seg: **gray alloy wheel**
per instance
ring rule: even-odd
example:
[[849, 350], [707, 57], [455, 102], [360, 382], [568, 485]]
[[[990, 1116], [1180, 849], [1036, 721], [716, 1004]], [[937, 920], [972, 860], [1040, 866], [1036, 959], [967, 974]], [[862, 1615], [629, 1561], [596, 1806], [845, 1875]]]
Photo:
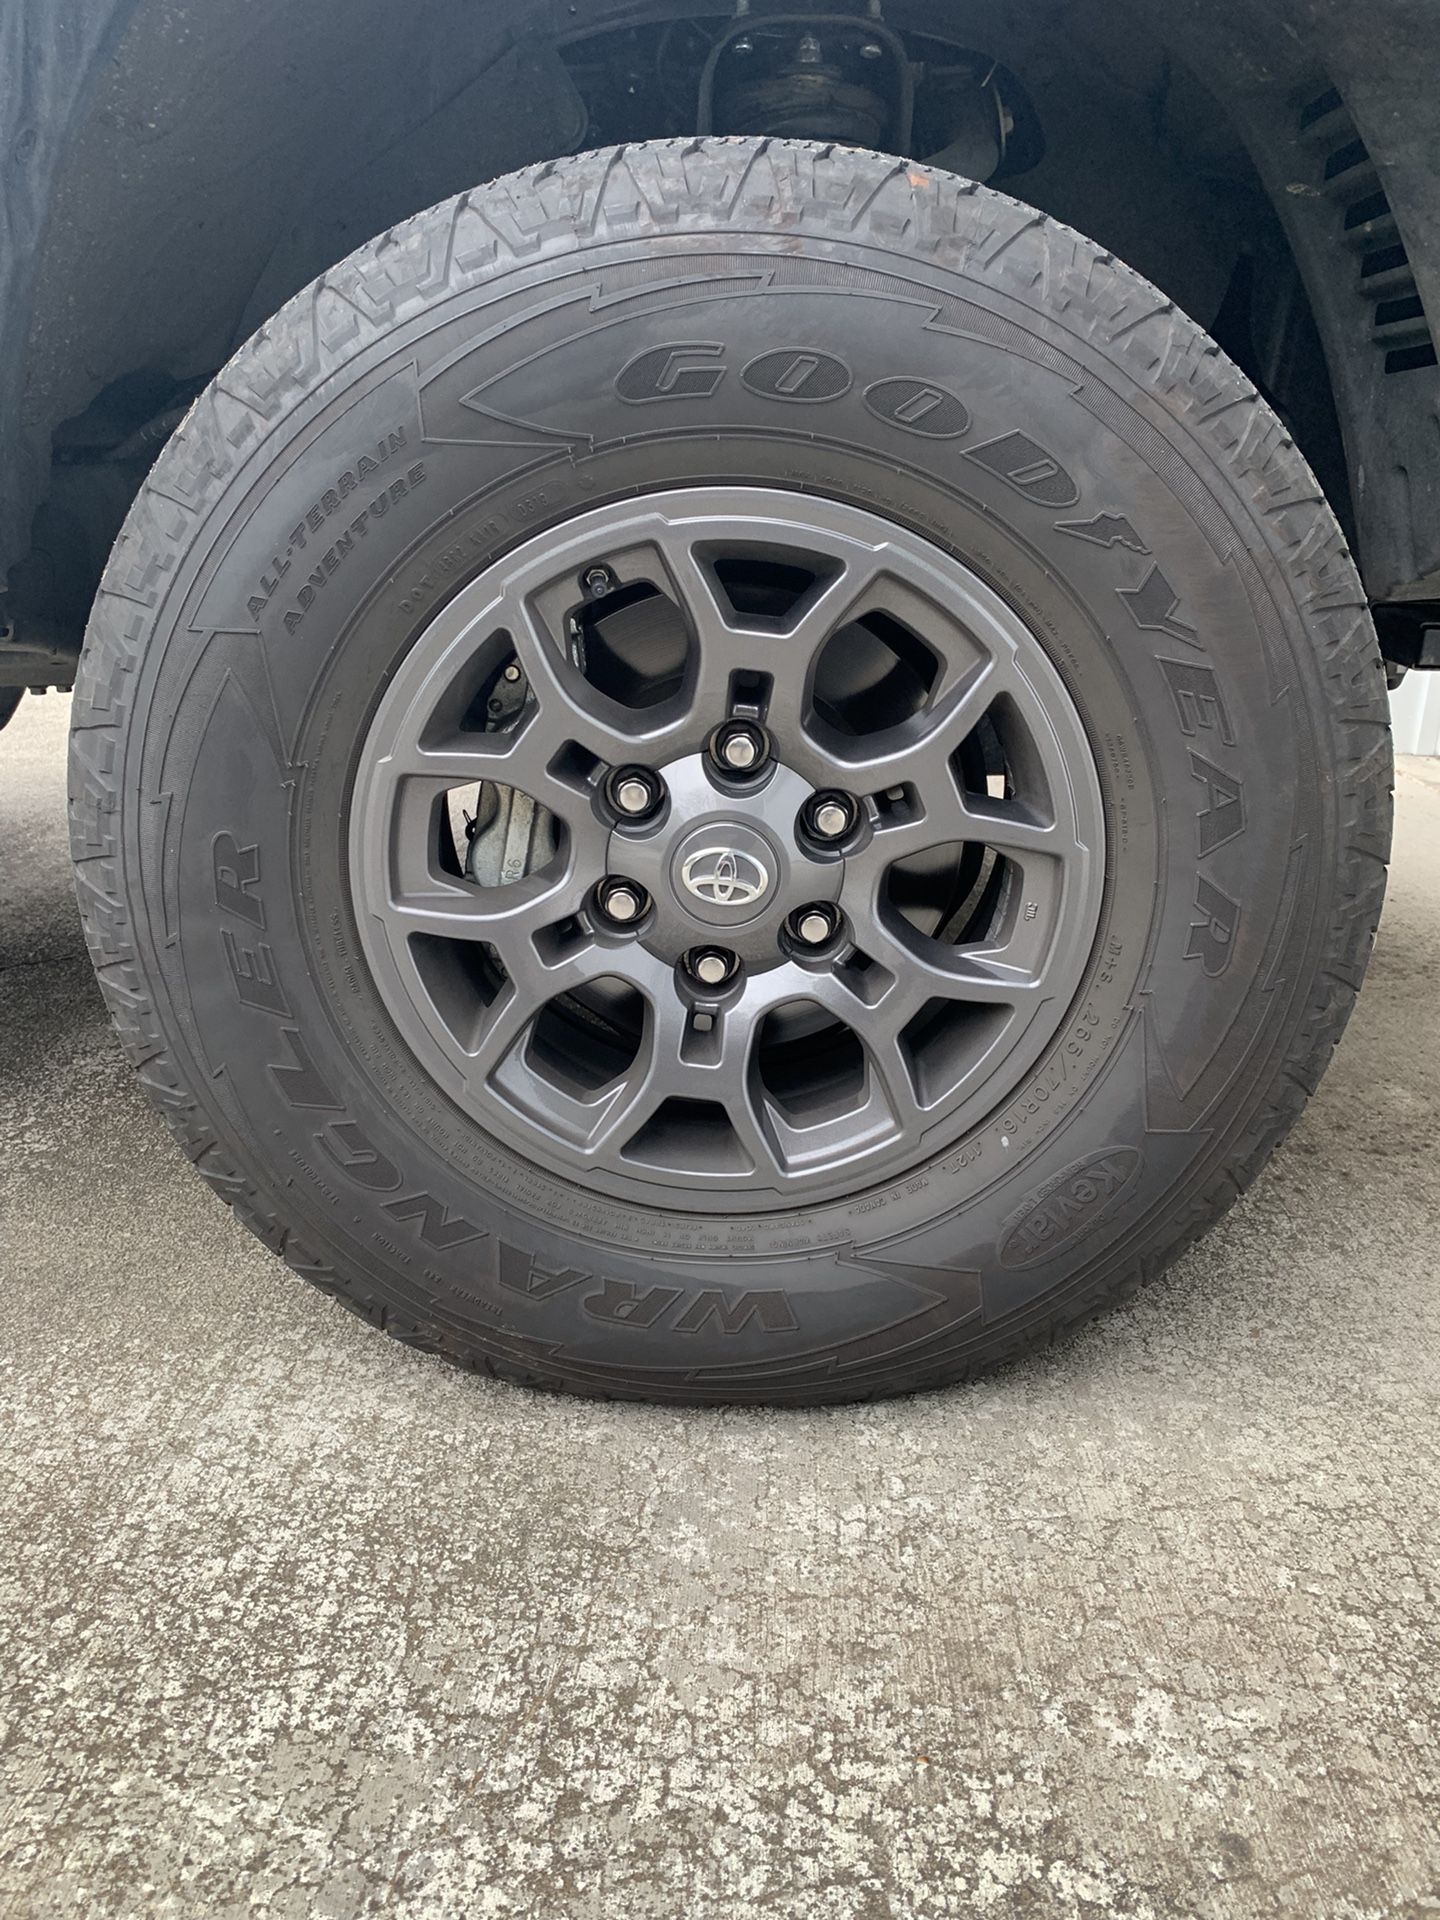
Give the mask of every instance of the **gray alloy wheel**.
[[[594, 510], [524, 545], [465, 587], [415, 640], [362, 745], [350, 841], [351, 879], [368, 959], [397, 1028], [458, 1105], [523, 1152], [635, 1201], [766, 1207], [897, 1177], [1009, 1096], [1063, 1020], [1092, 950], [1104, 872], [1102, 807], [1094, 759], [1073, 703], [1035, 636], [997, 594], [937, 547], [865, 510], [787, 492], [681, 489]], [[456, 856], [455, 810], [470, 823], [502, 809], [517, 855], [481, 880]], [[642, 621], [652, 657], [645, 677], [619, 674], [612, 635]], [[847, 686], [882, 648], [890, 661], [878, 696], [847, 704]]]

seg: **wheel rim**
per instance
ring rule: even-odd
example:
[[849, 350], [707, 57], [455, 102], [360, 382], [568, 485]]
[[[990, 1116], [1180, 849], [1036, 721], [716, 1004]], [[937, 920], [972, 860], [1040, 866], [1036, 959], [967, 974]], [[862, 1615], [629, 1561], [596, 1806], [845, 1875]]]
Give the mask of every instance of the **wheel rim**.
[[900, 1177], [1010, 1100], [1064, 1021], [1093, 948], [1104, 876], [1103, 813], [1095, 761], [1074, 703], [1034, 633], [992, 589], [940, 548], [866, 510], [798, 494], [712, 487], [672, 491], [597, 509], [523, 546], [460, 591], [417, 637], [381, 701], [358, 760], [349, 831], [350, 878], [362, 941], [380, 996], [406, 1044], [443, 1090], [489, 1133], [548, 1169], [651, 1206], [752, 1211], [806, 1203]]

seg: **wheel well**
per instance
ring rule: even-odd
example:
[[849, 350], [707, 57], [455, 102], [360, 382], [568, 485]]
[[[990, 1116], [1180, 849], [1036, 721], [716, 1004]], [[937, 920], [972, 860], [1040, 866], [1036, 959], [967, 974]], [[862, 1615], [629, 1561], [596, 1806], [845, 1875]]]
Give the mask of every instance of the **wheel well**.
[[[1334, 80], [1305, 65], [1254, 75], [1260, 21], [1182, 45], [1162, 0], [1082, 0], [1065, 8], [1018, 10], [989, 0], [852, 0], [855, 15], [837, 23], [829, 7], [696, 5], [687, 0], [584, 0], [548, 6], [430, 0], [399, 10], [375, 0], [258, 0], [248, 9], [211, 9], [180, 37], [160, 0], [141, 0], [57, 173], [31, 295], [19, 461], [0, 486], [11, 489], [7, 619], [17, 642], [73, 652], [110, 542], [152, 458], [192, 397], [246, 335], [312, 277], [400, 217], [494, 174], [591, 145], [702, 130], [784, 132], [899, 149], [987, 179], [1084, 231], [1141, 270], [1212, 332], [1281, 411], [1359, 547], [1374, 585], [1405, 570], [1358, 516], [1350, 485], [1358, 432], [1349, 416], [1392, 374], [1434, 368], [1423, 302], [1374, 164]], [[1373, 342], [1349, 337], [1351, 297], [1374, 325], [1379, 355], [1361, 376], [1354, 367]], [[1374, 301], [1356, 292], [1353, 211], [1375, 241], [1359, 255]], [[1344, 223], [1328, 253], [1311, 199]], [[1308, 166], [1314, 196], [1284, 181]]]

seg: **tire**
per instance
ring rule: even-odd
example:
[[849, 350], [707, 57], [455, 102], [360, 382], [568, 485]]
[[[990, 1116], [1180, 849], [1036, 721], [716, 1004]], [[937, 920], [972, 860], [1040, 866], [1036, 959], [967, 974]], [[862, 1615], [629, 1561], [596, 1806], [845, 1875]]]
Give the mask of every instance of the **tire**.
[[[1153, 1278], [1249, 1185], [1318, 1082], [1360, 986], [1382, 903], [1392, 772], [1383, 673], [1363, 594], [1332, 513], [1280, 423], [1217, 346], [1148, 284], [1083, 238], [991, 190], [862, 152], [756, 140], [697, 140], [590, 153], [494, 183], [396, 227], [290, 302], [199, 398], [135, 502], [96, 599], [74, 702], [71, 798], [80, 905], [99, 978], [124, 1044], [190, 1160], [246, 1225], [300, 1274], [394, 1336], [469, 1366], [537, 1386], [683, 1402], [848, 1400], [953, 1382], [1047, 1341]], [[540, 793], [515, 902], [553, 901], [555, 925], [515, 935], [432, 785], [513, 751]], [[703, 683], [755, 730], [765, 767], [713, 772], [723, 742], [694, 734]], [[600, 747], [631, 729], [636, 763], [674, 751], [638, 825]], [[932, 780], [914, 741], [946, 753], [962, 695], [993, 669], [1008, 692]], [[822, 640], [816, 605], [836, 579], [882, 581], [884, 605]], [[826, 842], [808, 801], [826, 766], [852, 769], [861, 804]], [[438, 916], [483, 894], [496, 937], [453, 939]], [[642, 903], [626, 925], [594, 892], [617, 859]], [[708, 987], [695, 971], [703, 935], [741, 969]], [[993, 822], [903, 860], [959, 812]], [[810, 889], [823, 912], [803, 938], [789, 907]], [[672, 582], [698, 556], [705, 590]]]

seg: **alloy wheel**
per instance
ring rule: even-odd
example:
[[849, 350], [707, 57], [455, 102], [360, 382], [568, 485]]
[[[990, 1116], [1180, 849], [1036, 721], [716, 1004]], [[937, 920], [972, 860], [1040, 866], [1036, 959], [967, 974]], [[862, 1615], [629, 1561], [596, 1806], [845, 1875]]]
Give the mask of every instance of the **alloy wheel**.
[[1093, 947], [1104, 879], [1103, 812], [1093, 752], [1068, 691], [1041, 642], [1009, 603], [944, 549], [868, 510], [806, 494], [694, 487], [601, 507], [525, 544], [467, 585], [419, 633], [380, 702], [357, 763], [350, 831], [350, 879], [367, 959], [398, 1032], [460, 1109], [527, 1159], [645, 1205], [766, 1210], [902, 1176], [1012, 1097], [1067, 1015]]

